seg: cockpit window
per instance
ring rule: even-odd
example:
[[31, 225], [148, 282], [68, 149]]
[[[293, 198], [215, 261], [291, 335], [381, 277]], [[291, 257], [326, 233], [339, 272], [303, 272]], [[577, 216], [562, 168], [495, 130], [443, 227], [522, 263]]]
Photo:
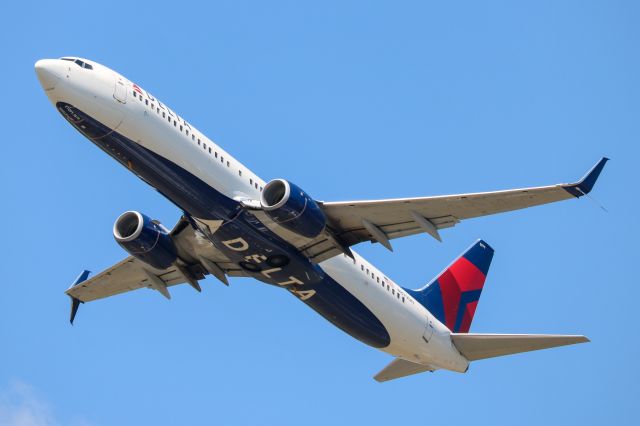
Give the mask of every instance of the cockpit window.
[[59, 59], [63, 60], [73, 62], [82, 68], [93, 70], [93, 66], [92, 65], [81, 60], [76, 58], [67, 57], [63, 57]]

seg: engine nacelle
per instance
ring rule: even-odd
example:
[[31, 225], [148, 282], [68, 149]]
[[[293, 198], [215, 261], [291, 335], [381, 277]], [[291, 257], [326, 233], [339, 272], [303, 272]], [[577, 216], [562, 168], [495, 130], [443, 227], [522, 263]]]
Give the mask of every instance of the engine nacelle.
[[113, 228], [113, 235], [118, 244], [130, 254], [145, 263], [157, 269], [167, 269], [177, 258], [177, 251], [174, 243], [166, 228], [159, 223], [136, 211], [127, 211], [118, 217]]
[[308, 238], [313, 238], [320, 234], [324, 229], [326, 224], [326, 218], [319, 206], [309, 195], [297, 186], [283, 179], [274, 179], [267, 184], [262, 192], [260, 201], [262, 209], [267, 213], [272, 220], [281, 226], [295, 233]]

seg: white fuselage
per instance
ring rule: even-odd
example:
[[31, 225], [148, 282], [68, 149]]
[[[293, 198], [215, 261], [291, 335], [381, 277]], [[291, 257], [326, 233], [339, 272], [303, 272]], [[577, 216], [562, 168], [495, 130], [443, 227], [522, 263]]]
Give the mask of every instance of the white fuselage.
[[[93, 69], [85, 68], [69, 60], [43, 60], [35, 64], [40, 80], [52, 103], [65, 102], [73, 105], [120, 134], [188, 171], [228, 198], [235, 200], [258, 200], [265, 182], [189, 123], [151, 95], [115, 72], [95, 62], [81, 59]], [[383, 323], [390, 336], [390, 344], [380, 350], [409, 361], [455, 371], [466, 371], [469, 362], [452, 345], [449, 330], [409, 294], [361, 257], [354, 252], [355, 260], [341, 254], [318, 264], [326, 273], [360, 301]]]

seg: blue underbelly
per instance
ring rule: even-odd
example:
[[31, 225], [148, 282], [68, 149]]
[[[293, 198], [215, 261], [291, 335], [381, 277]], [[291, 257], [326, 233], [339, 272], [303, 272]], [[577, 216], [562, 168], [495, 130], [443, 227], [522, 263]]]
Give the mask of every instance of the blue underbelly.
[[[382, 323], [364, 304], [316, 265], [312, 264], [292, 246], [265, 227], [252, 215], [241, 207], [238, 202], [227, 197], [191, 173], [176, 164], [114, 131], [68, 104], [57, 103], [58, 110], [72, 125], [99, 147], [169, 199], [188, 215], [205, 220], [223, 220], [223, 225], [211, 234], [207, 235], [213, 245], [235, 263], [241, 266], [247, 275], [269, 284], [283, 286], [297, 296], [305, 303], [337, 327], [364, 343], [377, 348], [382, 348], [390, 345], [390, 336]], [[279, 270], [264, 274], [267, 264], [247, 264], [246, 259], [249, 253], [252, 259], [265, 260], [276, 255], [286, 256], [288, 263]], [[231, 250], [224, 242], [242, 239], [250, 251]], [[295, 286], [282, 285], [293, 278], [296, 282]], [[247, 270], [246, 266], [251, 266], [253, 270]]]

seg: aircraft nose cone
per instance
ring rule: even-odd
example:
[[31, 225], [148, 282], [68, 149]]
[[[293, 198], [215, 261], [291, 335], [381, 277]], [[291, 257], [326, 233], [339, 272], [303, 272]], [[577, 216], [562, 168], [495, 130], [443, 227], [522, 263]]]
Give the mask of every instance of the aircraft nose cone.
[[56, 71], [57, 65], [58, 65], [56, 60], [48, 59], [43, 59], [35, 62], [35, 70], [40, 83], [45, 91], [52, 90], [55, 86], [60, 80], [60, 78]]

